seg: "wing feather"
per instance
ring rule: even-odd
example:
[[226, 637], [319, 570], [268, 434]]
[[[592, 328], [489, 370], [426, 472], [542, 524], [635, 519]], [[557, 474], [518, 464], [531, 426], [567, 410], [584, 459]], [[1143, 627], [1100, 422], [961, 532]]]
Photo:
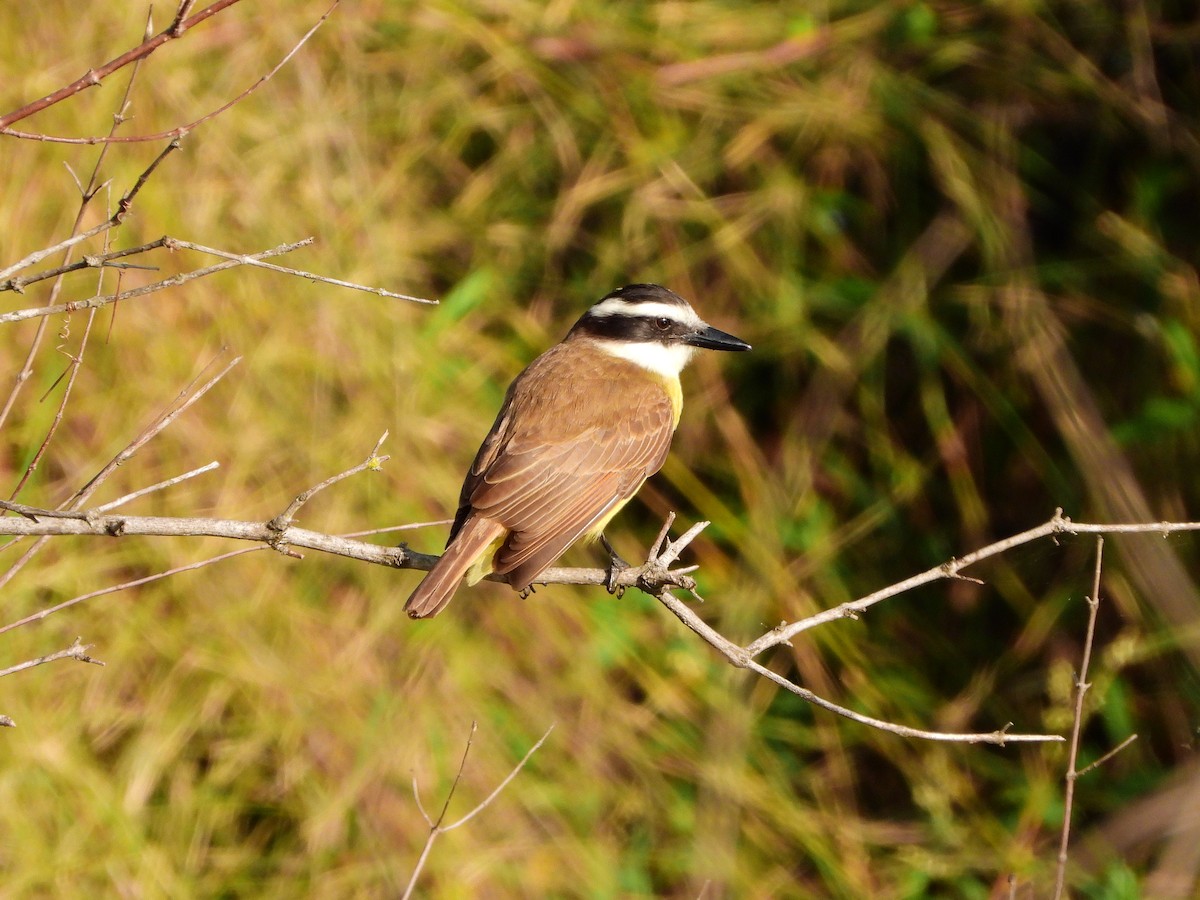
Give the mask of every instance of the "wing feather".
[[[581, 354], [578, 347], [567, 354], [563, 343], [537, 359], [510, 388], [506, 401], [463, 486], [459, 512], [470, 511], [501, 523], [510, 533], [495, 557], [494, 570], [508, 575], [515, 586], [524, 587], [616, 506], [626, 501], [664, 462], [675, 425], [675, 410], [666, 388], [629, 363], [596, 351]], [[592, 370], [580, 372], [581, 361]]]

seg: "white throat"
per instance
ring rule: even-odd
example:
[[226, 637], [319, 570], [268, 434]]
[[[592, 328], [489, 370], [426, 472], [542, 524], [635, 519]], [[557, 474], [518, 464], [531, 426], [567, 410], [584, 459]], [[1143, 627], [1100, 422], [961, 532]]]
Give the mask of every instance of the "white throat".
[[596, 338], [592, 340], [598, 349], [612, 356], [630, 361], [645, 369], [656, 373], [670, 379], [677, 379], [694, 352], [695, 348], [682, 344], [665, 344], [658, 342], [631, 342]]

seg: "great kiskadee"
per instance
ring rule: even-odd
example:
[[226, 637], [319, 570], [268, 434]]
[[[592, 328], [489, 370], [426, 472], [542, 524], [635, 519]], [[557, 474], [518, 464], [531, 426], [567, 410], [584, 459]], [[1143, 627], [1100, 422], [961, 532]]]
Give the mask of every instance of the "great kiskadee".
[[473, 585], [490, 572], [505, 575], [513, 588], [525, 590], [580, 537], [598, 538], [606, 525], [663, 463], [683, 407], [679, 374], [697, 348], [733, 351], [750, 350], [750, 344], [706, 324], [683, 298], [659, 285], [635, 284], [615, 290], [586, 311], [562, 341], [534, 360], [510, 385], [501, 409], [466, 476], [445, 552], [405, 603], [410, 617], [434, 616], [449, 603], [464, 574]]

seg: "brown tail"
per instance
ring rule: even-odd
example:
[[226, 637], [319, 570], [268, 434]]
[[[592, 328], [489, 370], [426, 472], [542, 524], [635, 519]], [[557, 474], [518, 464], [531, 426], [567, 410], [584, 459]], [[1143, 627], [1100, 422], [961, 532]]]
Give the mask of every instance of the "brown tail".
[[408, 599], [405, 608], [411, 618], [431, 617], [441, 611], [451, 600], [462, 578], [483, 552], [504, 533], [504, 527], [497, 522], [484, 518], [469, 518], [458, 532], [441, 557]]

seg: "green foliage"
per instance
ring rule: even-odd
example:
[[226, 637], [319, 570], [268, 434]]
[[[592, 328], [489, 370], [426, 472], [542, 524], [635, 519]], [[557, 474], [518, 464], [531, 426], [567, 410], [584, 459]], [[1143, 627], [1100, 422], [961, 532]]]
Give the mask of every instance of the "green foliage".
[[[315, 234], [317, 248], [284, 263], [443, 301], [429, 309], [242, 268], [100, 314], [60, 432], [20, 500], [49, 507], [69, 497], [225, 345], [246, 357], [231, 377], [113, 477], [100, 502], [218, 458], [219, 472], [145, 499], [131, 513], [270, 519], [302, 489], [359, 461], [386, 428], [390, 461], [324, 492], [303, 510], [300, 524], [335, 533], [444, 517], [509, 380], [599, 295], [630, 280], [662, 281], [693, 300], [706, 318], [754, 343], [753, 354], [699, 360], [685, 377], [686, 408], [670, 462], [614, 524], [613, 540], [629, 559], [641, 554], [668, 510], [714, 523], [694, 545], [706, 620], [735, 640], [871, 591], [1065, 510], [1078, 519], [1115, 516], [1106, 488], [1145, 493], [1157, 519], [1200, 509], [1200, 379], [1194, 31], [1170, 6], [929, 2], [541, 4], [434, 1], [344, 5], [272, 83], [193, 133], [139, 199], [118, 246], [168, 234], [244, 252]], [[421, 881], [424, 896], [985, 897], [1003, 891], [1008, 874], [1041, 896], [1052, 882], [1066, 754], [1062, 747], [985, 749], [916, 743], [841, 721], [726, 665], [647, 597], [545, 587], [524, 602], [496, 585], [463, 591], [443, 616], [414, 625], [400, 609], [417, 576], [315, 557], [296, 562], [264, 551], [98, 600], [4, 636], [5, 659], [37, 657], [83, 634], [106, 669], [59, 663], [6, 679], [0, 708], [21, 726], [4, 734], [0, 858], [7, 896], [398, 896], [428, 834], [410, 791], [414, 772], [427, 810], [440, 809], [473, 719], [480, 727], [451, 815], [483, 800], [552, 721], [555, 734], [488, 810], [437, 842]], [[1094, 542], [1067, 539], [1010, 553], [960, 581], [890, 600], [863, 617], [807, 632], [767, 661], [816, 692], [875, 717], [946, 730], [1069, 728]], [[1085, 764], [1136, 730], [1140, 741], [1077, 785], [1076, 834], [1155, 788], [1195, 749], [1197, 636], [1112, 541], [1081, 758]], [[240, 3], [152, 56], [140, 70], [125, 134], [165, 130], [222, 104], [265, 72], [324, 10], [324, 3]], [[0, 9], [12, 47], [0, 63], [0, 110], [15, 108], [140, 40], [142, 8], [54, 1]], [[56, 540], [4, 594], [6, 622], [73, 595], [224, 552], [211, 540]], [[5, 140], [0, 260], [12, 261], [67, 234], [76, 199], [62, 164], [90, 172], [96, 148]], [[84, 326], [79, 312], [45, 345], [5, 434], [0, 474], [14, 486], [55, 417], [63, 370]], [[21, 124], [50, 134], [102, 134], [124, 89], [124, 73]], [[1079, 858], [1071, 881], [1083, 897], [1136, 897], [1151, 853]], [[114, 146], [101, 173], [123, 192], [161, 145]], [[36, 325], [0, 328], [0, 385], [12, 384]], [[125, 272], [125, 287], [202, 264], [162, 253], [159, 272]], [[1131, 465], [1115, 472], [1084, 451], [1112, 443]], [[5, 301], [7, 310], [48, 301], [47, 281]], [[445, 540], [442, 525], [403, 537], [431, 552]], [[70, 280], [65, 300], [94, 294], [93, 272]], [[1196, 578], [1194, 540], [1168, 540]]]

